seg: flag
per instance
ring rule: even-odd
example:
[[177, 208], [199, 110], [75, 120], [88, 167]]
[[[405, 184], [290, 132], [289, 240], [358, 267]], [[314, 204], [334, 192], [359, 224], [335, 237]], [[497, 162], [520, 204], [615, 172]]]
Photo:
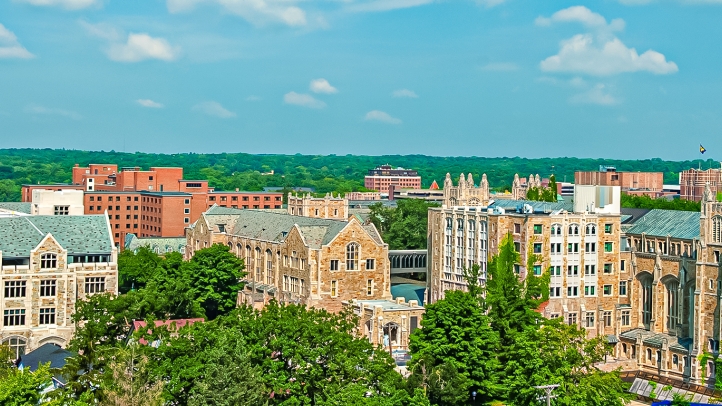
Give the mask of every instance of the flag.
[[701, 154], [703, 154], [707, 151], [706, 150], [700, 143], [700, 145], [699, 149]]

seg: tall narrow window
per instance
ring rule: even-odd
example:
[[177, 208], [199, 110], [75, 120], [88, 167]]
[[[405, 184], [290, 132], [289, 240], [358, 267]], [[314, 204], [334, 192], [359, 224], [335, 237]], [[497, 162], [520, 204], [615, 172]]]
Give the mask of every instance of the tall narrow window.
[[266, 261], [266, 283], [270, 285], [274, 284], [273, 283], [273, 255], [269, 248], [268, 250], [267, 248], [265, 255]]
[[669, 330], [673, 330], [680, 322], [679, 312], [678, 305], [678, 297], [679, 283], [675, 281], [674, 282], [670, 282], [665, 285], [667, 292], [667, 326]]
[[374, 280], [372, 279], [368, 279], [367, 281], [366, 292], [367, 296], [371, 296], [373, 295], [374, 285]]
[[331, 283], [331, 295], [332, 297], [336, 297], [338, 293], [338, 285], [336, 280], [332, 280]]
[[649, 329], [652, 318], [652, 276], [646, 276], [640, 280], [642, 288], [642, 299], [643, 303], [642, 310], [642, 321], [645, 326], [645, 328]]
[[722, 242], [722, 216], [717, 216], [713, 217], [712, 222], [713, 227], [712, 228], [713, 234], [712, 238], [714, 242]]
[[360, 245], [357, 243], [349, 243], [346, 248], [346, 270], [359, 270], [358, 264]]
[[262, 261], [261, 252], [260, 248], [256, 247], [255, 250], [255, 276], [256, 276], [255, 280], [259, 282], [262, 282]]

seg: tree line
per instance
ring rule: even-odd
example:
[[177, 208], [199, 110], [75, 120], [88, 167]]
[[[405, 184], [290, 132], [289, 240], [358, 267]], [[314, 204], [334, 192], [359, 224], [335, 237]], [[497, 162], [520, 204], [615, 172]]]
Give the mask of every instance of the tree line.
[[[548, 297], [549, 273], [520, 280], [513, 268], [521, 260], [510, 236], [505, 237], [498, 253], [488, 264], [488, 283], [479, 283], [483, 275], [478, 265], [466, 271], [469, 291], [448, 291], [444, 298], [428, 306], [420, 327], [410, 335], [411, 359], [406, 376], [399, 374], [388, 351], [359, 336], [359, 319], [349, 308], [337, 314], [300, 305], [272, 302], [261, 310], [233, 305], [238, 287], [233, 284], [245, 275], [244, 266], [223, 244], [197, 251], [195, 258], [185, 262], [177, 253], [161, 257], [148, 250], [122, 253], [119, 262], [122, 292], [119, 296], [95, 295], [80, 303], [72, 319], [79, 327], [68, 348], [76, 353], [62, 370], [50, 371], [45, 365], [32, 374], [7, 367], [0, 368], [0, 403], [11, 405], [37, 404], [41, 399], [51, 405], [342, 405], [535, 405], [542, 393], [533, 386], [558, 384], [553, 405], [624, 405], [631, 397], [618, 371], [604, 372], [596, 368], [610, 349], [602, 338], [587, 338], [584, 328], [545, 318], [536, 310]], [[200, 316], [206, 319], [175, 331], [162, 326], [131, 331], [132, 320], [162, 320]], [[69, 383], [63, 388], [44, 394], [42, 389], [52, 374], [62, 374]], [[532, 253], [528, 261], [537, 261]]]

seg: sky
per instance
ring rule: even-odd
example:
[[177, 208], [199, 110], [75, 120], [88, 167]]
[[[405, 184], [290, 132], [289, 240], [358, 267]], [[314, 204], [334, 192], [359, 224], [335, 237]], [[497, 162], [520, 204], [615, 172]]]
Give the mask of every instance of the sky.
[[675, 160], [698, 159], [700, 142], [708, 150], [703, 158], [722, 158], [722, 40], [722, 0], [598, 0], [594, 1], [514, 0], [0, 0], [0, 146], [4, 148], [58, 148], [136, 152], [231, 152], [301, 154], [419, 154], [445, 156], [585, 157], [630, 159], [659, 158]]

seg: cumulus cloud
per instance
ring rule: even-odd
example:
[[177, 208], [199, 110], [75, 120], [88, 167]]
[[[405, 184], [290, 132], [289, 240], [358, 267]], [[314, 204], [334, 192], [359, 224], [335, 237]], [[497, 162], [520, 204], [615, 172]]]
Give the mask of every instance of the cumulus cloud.
[[64, 117], [69, 118], [75, 120], [79, 120], [83, 118], [79, 113], [72, 111], [56, 108], [49, 108], [39, 105], [32, 104], [25, 107], [25, 113], [35, 114], [50, 115], [55, 115]]
[[307, 94], [300, 94], [292, 91], [284, 95], [284, 103], [289, 104], [296, 105], [309, 108], [320, 109], [327, 107], [325, 103], [321, 101], [316, 99], [312, 96]]
[[318, 78], [320, 79], [315, 79], [310, 82], [309, 89], [315, 93], [333, 94], [338, 92], [338, 90], [330, 84], [327, 80], [323, 78]]
[[115, 43], [111, 44], [107, 51], [108, 57], [112, 60], [122, 62], [137, 62], [149, 59], [157, 59], [167, 61], [171, 61], [177, 58], [179, 52], [179, 48], [173, 47], [163, 38], [156, 38], [144, 33], [129, 33], [126, 43]]
[[139, 99], [135, 101], [140, 105], [144, 107], [153, 108], [162, 108], [165, 106], [162, 104], [154, 101], [150, 99]]
[[166, 5], [169, 12], [174, 13], [188, 12], [194, 9], [198, 4], [217, 4], [230, 13], [237, 15], [254, 24], [259, 25], [269, 23], [279, 23], [294, 27], [307, 25], [307, 19], [305, 11], [295, 5], [295, 0], [167, 0]]
[[33, 58], [34, 55], [25, 49], [18, 41], [14, 33], [7, 29], [4, 25], [0, 24], [0, 59], [7, 58], [7, 59], [12, 58], [26, 59]]
[[222, 118], [231, 118], [236, 117], [236, 113], [230, 111], [223, 107], [220, 103], [213, 101], [207, 101], [196, 104], [191, 110], [203, 113], [208, 115], [217, 117]]
[[401, 124], [402, 122], [400, 119], [392, 117], [387, 113], [382, 111], [376, 110], [372, 110], [365, 115], [365, 121], [377, 121], [386, 123], [391, 124]]
[[392, 92], [392, 96], [396, 98], [416, 98], [420, 97], [413, 91], [408, 89], [400, 89]]
[[618, 104], [619, 100], [606, 91], [604, 84], [599, 83], [584, 92], [575, 95], [570, 98], [570, 102], [580, 104], [594, 104], [608, 106]]
[[14, 0], [21, 2], [26, 3], [37, 6], [56, 6], [71, 10], [74, 10], [86, 8], [93, 6], [101, 6], [101, 1], [97, 0]]
[[537, 25], [546, 26], [559, 22], [578, 22], [590, 29], [592, 33], [578, 34], [569, 39], [561, 41], [559, 53], [543, 60], [540, 64], [541, 70], [547, 72], [563, 72], [605, 76], [628, 72], [635, 72], [644, 71], [656, 74], [668, 74], [678, 72], [678, 67], [674, 62], [666, 60], [664, 55], [651, 49], [639, 54], [635, 48], [629, 48], [611, 32], [623, 30], [625, 24], [623, 20], [617, 18], [608, 23], [604, 17], [583, 6], [575, 6], [556, 12], [550, 18], [538, 17], [536, 21]]
[[497, 71], [502, 72], [511, 71], [515, 71], [519, 69], [518, 65], [511, 63], [489, 63], [489, 64], [482, 66], [481, 69], [487, 71]]

